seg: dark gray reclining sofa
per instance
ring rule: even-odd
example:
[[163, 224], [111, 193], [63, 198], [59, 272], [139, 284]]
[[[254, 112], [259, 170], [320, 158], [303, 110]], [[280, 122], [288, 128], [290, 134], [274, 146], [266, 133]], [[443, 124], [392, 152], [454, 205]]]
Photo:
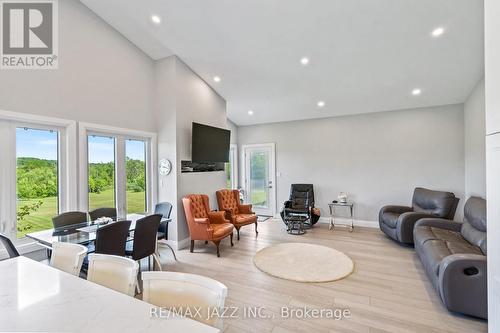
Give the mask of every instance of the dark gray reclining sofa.
[[414, 239], [416, 251], [425, 268], [427, 274], [443, 302], [449, 310], [481, 318], [487, 318], [487, 267], [486, 246], [487, 242], [486, 233], [487, 228], [486, 221], [486, 200], [476, 197], [470, 197], [464, 206], [464, 222], [460, 223], [438, 218], [426, 218], [418, 221], [414, 229]]
[[415, 224], [419, 219], [432, 217], [443, 218], [453, 220], [459, 200], [453, 193], [449, 192], [436, 191], [417, 187], [414, 191], [411, 207], [405, 206], [397, 206], [391, 205], [382, 207], [379, 213], [379, 224], [382, 231], [391, 238], [401, 243], [409, 244], [413, 244], [413, 231]]

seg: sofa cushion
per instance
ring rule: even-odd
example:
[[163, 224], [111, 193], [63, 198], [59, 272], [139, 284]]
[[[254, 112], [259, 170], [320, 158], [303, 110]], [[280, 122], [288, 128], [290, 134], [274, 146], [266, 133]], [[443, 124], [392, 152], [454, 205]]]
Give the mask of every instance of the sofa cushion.
[[233, 231], [233, 225], [229, 223], [224, 223], [220, 224], [211, 224], [211, 226], [213, 230], [213, 239], [222, 238], [229, 234]]
[[388, 226], [392, 228], [396, 228], [398, 219], [401, 214], [392, 212], [385, 212], [382, 216], [383, 222]]
[[439, 275], [439, 267], [443, 259], [448, 256], [454, 254], [482, 254], [480, 248], [472, 245], [462, 238], [458, 232], [450, 231], [443, 235], [451, 240], [437, 239], [429, 239], [421, 244], [421, 259], [424, 263], [424, 265], [428, 266], [434, 274]]
[[486, 200], [478, 197], [472, 197], [467, 200], [464, 209], [464, 221], [461, 232], [462, 236], [470, 243], [481, 248], [482, 253], [486, 255], [487, 253], [487, 237], [486, 232], [487, 228], [486, 219]]
[[237, 225], [244, 225], [254, 223], [257, 221], [257, 215], [253, 214], [239, 214], [234, 217], [234, 224]]
[[423, 226], [416, 225], [414, 233], [415, 237], [414, 238], [414, 242], [420, 244], [418, 245], [423, 245], [426, 241], [434, 239], [443, 240], [451, 242], [456, 242], [462, 240], [462, 236], [457, 232], [450, 230], [433, 227], [425, 225]]

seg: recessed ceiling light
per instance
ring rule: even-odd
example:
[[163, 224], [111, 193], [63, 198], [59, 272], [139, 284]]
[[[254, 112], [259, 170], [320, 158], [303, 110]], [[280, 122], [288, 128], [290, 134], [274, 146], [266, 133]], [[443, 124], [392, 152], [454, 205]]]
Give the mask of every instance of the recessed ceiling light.
[[442, 27], [438, 27], [434, 29], [431, 34], [434, 37], [440, 37], [445, 31], [446, 30]]
[[213, 79], [215, 82], [220, 82], [221, 80], [222, 79], [218, 76], [214, 76]]
[[321, 100], [317, 102], [317, 106], [320, 108], [324, 107], [325, 106], [325, 102]]
[[248, 115], [252, 115], [255, 113], [251, 110], [249, 110], [248, 113]]
[[152, 15], [151, 18], [152, 22], [156, 24], [160, 24], [161, 22], [161, 18], [157, 15]]
[[421, 95], [422, 91], [420, 88], [416, 88], [412, 90], [412, 95], [415, 96]]
[[300, 60], [301, 65], [305, 66], [308, 65], [310, 60], [308, 60], [310, 59], [306, 57], [302, 57]]

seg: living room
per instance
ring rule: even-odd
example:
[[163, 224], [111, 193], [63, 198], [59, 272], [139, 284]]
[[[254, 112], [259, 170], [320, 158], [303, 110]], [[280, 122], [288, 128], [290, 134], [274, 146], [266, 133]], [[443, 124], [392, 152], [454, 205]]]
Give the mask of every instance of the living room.
[[499, 6], [494, 0], [428, 0], [415, 3], [388, 0], [366, 1], [248, 1], [239, 3], [204, 1], [43, 0], [26, 2], [4, 0], [2, 6], [2, 60], [0, 70], [0, 232], [6, 249], [1, 248], [0, 331], [62, 331], [147, 330], [249, 332], [497, 332], [500, 326], [500, 296], [498, 178], [498, 104]]

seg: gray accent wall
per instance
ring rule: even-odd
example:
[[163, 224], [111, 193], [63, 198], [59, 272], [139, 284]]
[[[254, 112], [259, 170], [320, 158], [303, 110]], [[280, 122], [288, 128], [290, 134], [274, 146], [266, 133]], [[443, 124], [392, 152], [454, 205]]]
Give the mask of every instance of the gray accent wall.
[[485, 137], [486, 133], [485, 118], [485, 82], [483, 78], [477, 85], [471, 93], [464, 105], [465, 144], [465, 191], [466, 197], [473, 196], [486, 197], [486, 142]]
[[[408, 205], [411, 201], [413, 189], [418, 186], [453, 192], [462, 199], [456, 218], [460, 221], [464, 194], [464, 119], [463, 104], [396, 111], [360, 115], [278, 123], [252, 126], [243, 126], [238, 128], [238, 145], [262, 143], [276, 142], [276, 167], [280, 177], [277, 178], [277, 209], [288, 198], [290, 183], [313, 183], [315, 187], [315, 198], [322, 212], [322, 217], [327, 217], [328, 202], [337, 198], [339, 191], [348, 192], [350, 198], [356, 202], [355, 219], [362, 221], [376, 221], [379, 209], [386, 204], [397, 204]], [[240, 176], [242, 164], [240, 160]]]

